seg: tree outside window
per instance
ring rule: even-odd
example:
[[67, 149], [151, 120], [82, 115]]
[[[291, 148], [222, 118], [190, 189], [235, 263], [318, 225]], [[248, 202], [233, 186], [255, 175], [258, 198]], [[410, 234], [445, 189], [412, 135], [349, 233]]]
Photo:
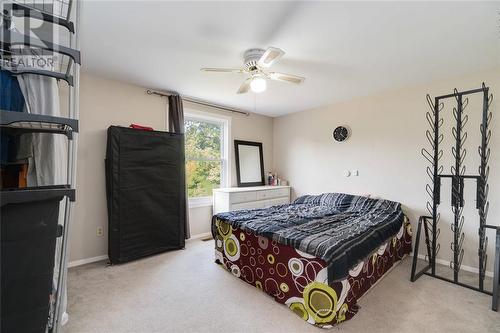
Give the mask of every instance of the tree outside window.
[[186, 178], [188, 194], [189, 198], [207, 197], [212, 196], [212, 189], [221, 187], [221, 179], [223, 179], [223, 169], [225, 164], [223, 159], [224, 129], [224, 122], [209, 121], [192, 117], [186, 117], [185, 122], [185, 144], [186, 166]]

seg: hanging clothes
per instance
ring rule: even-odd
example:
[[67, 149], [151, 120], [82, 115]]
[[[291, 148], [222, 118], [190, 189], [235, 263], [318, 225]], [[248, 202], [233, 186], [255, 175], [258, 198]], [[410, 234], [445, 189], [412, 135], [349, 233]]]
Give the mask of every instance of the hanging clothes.
[[[0, 109], [5, 111], [22, 112], [25, 110], [25, 101], [20, 86], [16, 77], [9, 72], [4, 70], [0, 70]], [[0, 159], [2, 164], [6, 164], [16, 159], [17, 152], [15, 147], [16, 143], [16, 138], [17, 137], [3, 133], [1, 135]]]
[[[63, 184], [67, 182], [66, 175], [67, 146], [65, 138], [60, 135], [56, 135], [44, 133], [36, 133], [32, 134], [33, 138], [32, 150], [33, 156], [29, 161], [28, 178], [28, 186], [40, 186], [58, 184]], [[27, 105], [28, 112], [35, 114], [39, 114], [53, 116], [60, 116], [58, 87], [55, 79], [49, 77], [31, 74], [18, 75], [19, 84]]]
[[25, 104], [24, 97], [18, 82], [17, 78], [7, 71], [0, 69], [0, 108], [3, 110], [10, 111], [23, 112]]
[[[0, 69], [0, 109], [7, 111], [23, 112], [27, 112], [24, 97], [17, 79], [11, 72]], [[2, 164], [6, 164], [9, 162], [15, 162], [21, 160], [25, 160], [31, 157], [31, 135], [8, 135], [1, 133], [0, 158]], [[13, 22], [8, 16], [4, 23], [7, 25], [4, 28], [11, 31], [19, 32], [15, 27]]]
[[[37, 186], [67, 184], [67, 142], [65, 136], [46, 133], [32, 133], [32, 148], [33, 156], [29, 159], [29, 163], [27, 181], [28, 186]], [[31, 74], [24, 74], [18, 76], [19, 83], [27, 105], [28, 112], [35, 114], [39, 114], [60, 117], [60, 104], [58, 87], [56, 79], [44, 76]], [[56, 291], [58, 271], [58, 264], [61, 255], [60, 251], [62, 238], [58, 238], [55, 257], [54, 282], [53, 280], [54, 288]], [[66, 313], [67, 303], [67, 295], [66, 280], [62, 288], [61, 307], [63, 314], [63, 324], [68, 320], [68, 314]], [[59, 224], [64, 225], [65, 200], [60, 203], [59, 216]]]

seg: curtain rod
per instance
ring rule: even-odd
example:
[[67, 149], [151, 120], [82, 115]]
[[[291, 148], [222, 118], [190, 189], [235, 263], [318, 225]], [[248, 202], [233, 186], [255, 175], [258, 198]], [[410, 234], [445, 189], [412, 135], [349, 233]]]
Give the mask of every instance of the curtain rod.
[[[250, 114], [249, 112], [242, 111], [232, 108], [219, 105], [188, 97], [184, 96], [181, 96], [182, 100], [195, 104], [197, 104], [203, 106], [210, 107], [220, 109], [229, 112], [241, 114], [247, 116], [251, 115]], [[173, 92], [159, 92], [148, 89], [146, 92], [149, 95], [156, 95], [162, 97], [167, 97], [178, 93]]]

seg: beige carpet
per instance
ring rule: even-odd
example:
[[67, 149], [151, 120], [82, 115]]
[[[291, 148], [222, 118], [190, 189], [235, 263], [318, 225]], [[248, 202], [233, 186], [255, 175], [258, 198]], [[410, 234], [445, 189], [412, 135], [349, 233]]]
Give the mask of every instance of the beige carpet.
[[[310, 325], [300, 319], [296, 315], [264, 293], [234, 277], [213, 262], [213, 241], [204, 242], [196, 240], [187, 243], [187, 250], [170, 252], [119, 266], [106, 267], [104, 262], [91, 264], [71, 269], [69, 275], [69, 320], [64, 332], [100, 333], [145, 332], [300, 332], [329, 332]], [[387, 276], [359, 302], [361, 309], [354, 318], [330, 330], [346, 332], [426, 332], [500, 332], [500, 313], [490, 310], [491, 297], [426, 276], [414, 283], [409, 282], [411, 259], [406, 259]]]

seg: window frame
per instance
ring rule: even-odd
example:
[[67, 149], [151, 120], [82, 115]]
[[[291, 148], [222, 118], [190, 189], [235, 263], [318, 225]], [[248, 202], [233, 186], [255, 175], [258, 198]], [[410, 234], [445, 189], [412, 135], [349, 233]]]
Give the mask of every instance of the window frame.
[[[185, 110], [184, 117], [184, 121], [188, 120], [195, 121], [213, 123], [213, 124], [222, 125], [221, 138], [221, 154], [220, 159], [196, 158], [188, 158], [187, 153], [185, 159], [185, 160], [206, 161], [221, 161], [221, 182], [220, 187], [227, 187], [229, 183], [230, 175], [229, 157], [230, 119], [231, 118], [220, 115], [216, 115], [209, 113], [192, 110]], [[213, 195], [208, 196], [198, 197], [188, 197], [188, 204], [189, 208], [204, 207], [213, 205]]]

